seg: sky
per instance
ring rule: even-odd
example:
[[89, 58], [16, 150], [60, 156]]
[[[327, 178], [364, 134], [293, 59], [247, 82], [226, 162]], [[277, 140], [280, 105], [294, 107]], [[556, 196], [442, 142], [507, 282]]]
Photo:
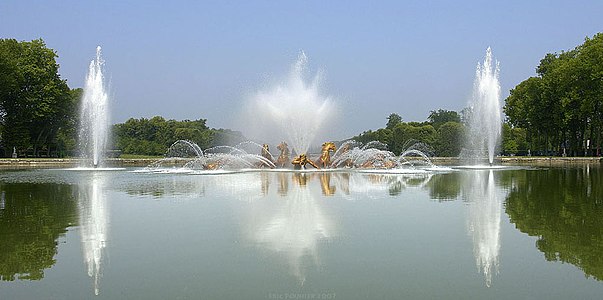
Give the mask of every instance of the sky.
[[245, 131], [249, 121], [239, 118], [242, 109], [258, 93], [286, 77], [301, 51], [308, 55], [308, 80], [321, 73], [320, 94], [334, 99], [338, 120], [330, 131], [334, 140], [350, 137], [366, 130], [384, 127], [389, 114], [398, 113], [406, 121], [425, 121], [432, 110], [443, 109], [460, 111], [471, 98], [476, 66], [484, 57], [489, 46], [500, 65], [500, 80], [503, 100], [508, 96], [509, 90], [535, 73], [535, 68], [545, 54], [572, 49], [603, 29], [603, 1], [235, 1], [51, 1], [1, 0], [0, 5], [0, 37], [21, 40], [43, 39], [58, 55], [61, 76], [72, 88], [83, 87], [88, 65], [95, 55], [96, 45], [102, 46], [110, 86], [112, 123], [123, 122], [128, 119], [160, 115], [170, 119], [207, 119], [207, 126]]

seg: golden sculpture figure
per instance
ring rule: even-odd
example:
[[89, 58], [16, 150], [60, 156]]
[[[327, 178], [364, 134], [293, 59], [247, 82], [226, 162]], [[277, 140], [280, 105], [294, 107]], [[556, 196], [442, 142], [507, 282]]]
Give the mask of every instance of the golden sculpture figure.
[[277, 149], [281, 151], [280, 155], [277, 159], [276, 166], [280, 168], [284, 168], [289, 161], [290, 157], [290, 154], [288, 146], [286, 142], [281, 142], [278, 146], [277, 144]]
[[326, 168], [331, 166], [331, 160], [330, 151], [336, 152], [336, 147], [334, 143], [332, 142], [326, 142], [322, 144], [321, 156], [317, 162], [318, 166], [319, 164], [322, 168]]
[[293, 160], [291, 163], [294, 165], [294, 169], [305, 169], [305, 165], [308, 164], [309, 164], [315, 168], [318, 169], [320, 169], [313, 161], [307, 158], [306, 154], [302, 154], [293, 159], [295, 160]]

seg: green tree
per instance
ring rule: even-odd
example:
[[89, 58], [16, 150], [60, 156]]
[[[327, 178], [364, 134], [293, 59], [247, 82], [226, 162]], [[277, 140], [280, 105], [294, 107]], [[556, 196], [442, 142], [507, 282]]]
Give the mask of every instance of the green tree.
[[503, 153], [508, 154], [512, 154], [514, 155], [521, 151], [526, 154], [527, 150], [526, 129], [514, 127], [507, 123], [504, 123], [502, 130], [502, 147]]
[[465, 131], [464, 127], [461, 123], [454, 121], [450, 121], [441, 125], [437, 131], [437, 135], [436, 140], [434, 144], [435, 151], [437, 156], [448, 157], [455, 157], [459, 155], [462, 147], [464, 134]]
[[407, 147], [416, 142], [420, 142], [424, 143], [428, 145], [433, 145], [436, 139], [436, 130], [430, 125], [420, 125], [420, 123], [415, 124], [409, 123], [399, 123], [393, 130], [391, 139], [390, 144], [390, 151], [396, 154], [399, 154], [404, 151]]
[[459, 114], [455, 111], [443, 110], [444, 109], [439, 109], [436, 111], [430, 111], [430, 115], [428, 117], [429, 123], [437, 130], [438, 130], [440, 126], [448, 122], [455, 122], [459, 123], [461, 122], [461, 118]]
[[548, 152], [552, 151], [561, 152], [561, 148], [566, 149], [569, 155], [599, 155], [602, 141], [603, 109], [603, 34], [599, 33], [591, 38], [586, 38], [584, 43], [569, 51], [545, 55], [536, 69], [538, 76], [529, 78], [515, 87], [506, 100], [505, 111], [512, 126], [526, 129], [526, 138], [530, 148]]
[[386, 126], [387, 129], [393, 130], [395, 126], [401, 123], [402, 123], [402, 118], [399, 114], [393, 113], [389, 115], [387, 119], [388, 119]]
[[34, 156], [39, 156], [43, 150], [48, 156], [51, 151], [51, 147], [56, 144], [56, 138], [61, 128], [69, 125], [69, 118], [74, 112], [73, 95], [65, 80], [61, 79], [58, 73], [59, 66], [56, 61], [57, 54], [51, 49], [47, 48], [44, 42], [40, 39], [29, 42], [19, 42], [13, 39], [0, 39], [0, 112], [2, 127], [2, 134], [5, 150], [5, 155], [11, 152], [13, 147], [22, 152], [30, 149]]
[[189, 140], [197, 144], [203, 149], [205, 149], [212, 145], [215, 131], [208, 128], [205, 119], [176, 121], [177, 120], [166, 120], [162, 117], [156, 116], [150, 119], [143, 118], [137, 119], [132, 118], [123, 123], [114, 125], [113, 129], [116, 148], [121, 149], [123, 153], [128, 154], [155, 155], [163, 155], [174, 142], [181, 139]]

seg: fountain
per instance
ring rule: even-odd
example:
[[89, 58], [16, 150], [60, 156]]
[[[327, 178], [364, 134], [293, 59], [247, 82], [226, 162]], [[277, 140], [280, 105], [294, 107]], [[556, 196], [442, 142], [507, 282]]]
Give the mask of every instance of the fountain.
[[[424, 168], [435, 168], [421, 147], [409, 148], [397, 158], [394, 153], [386, 150], [386, 145], [378, 142], [372, 142], [364, 145], [351, 141], [345, 141], [338, 150], [334, 142], [323, 142], [320, 157], [311, 156], [307, 153], [319, 131], [327, 127], [325, 122], [332, 119], [336, 111], [330, 97], [321, 95], [319, 91], [320, 76], [315, 76], [311, 83], [305, 83], [304, 74], [308, 60], [304, 52], [301, 52], [288, 77], [284, 82], [266, 91], [259, 92], [253, 97], [249, 107], [250, 119], [246, 126], [252, 130], [254, 126], [259, 126], [255, 135], [267, 135], [267, 139], [274, 143], [281, 141], [275, 148], [280, 151], [280, 155], [272, 155], [269, 144], [261, 144], [249, 141], [234, 146], [218, 146], [203, 150], [192, 141], [176, 141], [168, 150], [165, 158], [148, 166], [145, 171], [171, 173], [176, 172], [193, 173], [206, 172], [211, 174], [226, 172], [282, 168], [306, 171], [306, 167], [312, 167], [316, 169], [347, 168], [377, 170], [388, 170], [394, 172], [403, 172], [416, 170], [420, 166]], [[287, 138], [286, 142], [282, 140], [283, 136]]]
[[387, 145], [377, 141], [370, 142], [364, 145], [356, 141], [350, 140], [343, 143], [333, 156], [331, 166], [335, 168], [348, 168], [372, 171], [378, 170], [381, 172], [388, 170], [396, 173], [404, 171], [416, 172], [419, 168], [426, 169], [434, 169], [436, 167], [425, 153], [425, 144], [414, 144], [409, 147], [398, 156], [386, 149]]
[[79, 138], [80, 154], [87, 159], [83, 166], [90, 166], [90, 158], [93, 167], [97, 167], [102, 166], [103, 153], [108, 143], [109, 123], [109, 118], [108, 97], [104, 80], [103, 70], [104, 64], [101, 54], [101, 48], [99, 45], [96, 50], [96, 58], [90, 62], [89, 69], [86, 79], [81, 106], [80, 119], [80, 127]]
[[472, 99], [469, 107], [471, 110], [468, 123], [467, 146], [461, 157], [481, 158], [483, 152], [487, 150], [487, 154], [489, 165], [493, 164], [496, 148], [501, 136], [502, 113], [500, 99], [501, 95], [499, 79], [499, 64], [493, 62], [492, 51], [488, 47], [483, 64], [478, 64], [476, 71], [476, 75]]
[[[253, 97], [248, 110], [253, 124], [260, 126], [256, 135], [269, 135], [265, 138], [285, 137], [295, 153], [299, 155], [307, 152], [319, 131], [325, 127], [325, 122], [332, 118], [335, 112], [334, 105], [330, 97], [321, 95], [319, 87], [321, 77], [317, 74], [310, 83], [306, 83], [304, 75], [308, 60], [304, 52], [301, 52], [286, 81], [277, 85], [268, 91], [260, 91]], [[266, 121], [267, 123], [261, 125], [259, 121]], [[274, 139], [273, 143], [280, 142]]]
[[196, 143], [185, 140], [178, 140], [171, 145], [166, 154], [166, 157], [146, 167], [144, 171], [175, 173], [193, 173], [201, 171], [210, 171], [210, 173], [218, 173], [238, 171], [249, 169], [266, 168], [275, 168], [274, 159], [268, 150], [266, 144], [262, 145], [251, 141], [246, 141], [234, 146], [216, 146], [203, 151]]

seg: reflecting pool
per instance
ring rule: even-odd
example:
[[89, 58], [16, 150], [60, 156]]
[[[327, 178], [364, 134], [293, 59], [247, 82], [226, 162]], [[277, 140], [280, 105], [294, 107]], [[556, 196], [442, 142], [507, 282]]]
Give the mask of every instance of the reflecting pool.
[[334, 171], [324, 172], [254, 171], [226, 174], [196, 175], [165, 172], [157, 173], [131, 169], [99, 172], [50, 169], [0, 171], [0, 299], [234, 299], [338, 299], [405, 298], [512, 299], [516, 298], [597, 299], [603, 295], [603, 176], [599, 164], [559, 168], [540, 168], [454, 169], [443, 172], [426, 172], [387, 174]]

